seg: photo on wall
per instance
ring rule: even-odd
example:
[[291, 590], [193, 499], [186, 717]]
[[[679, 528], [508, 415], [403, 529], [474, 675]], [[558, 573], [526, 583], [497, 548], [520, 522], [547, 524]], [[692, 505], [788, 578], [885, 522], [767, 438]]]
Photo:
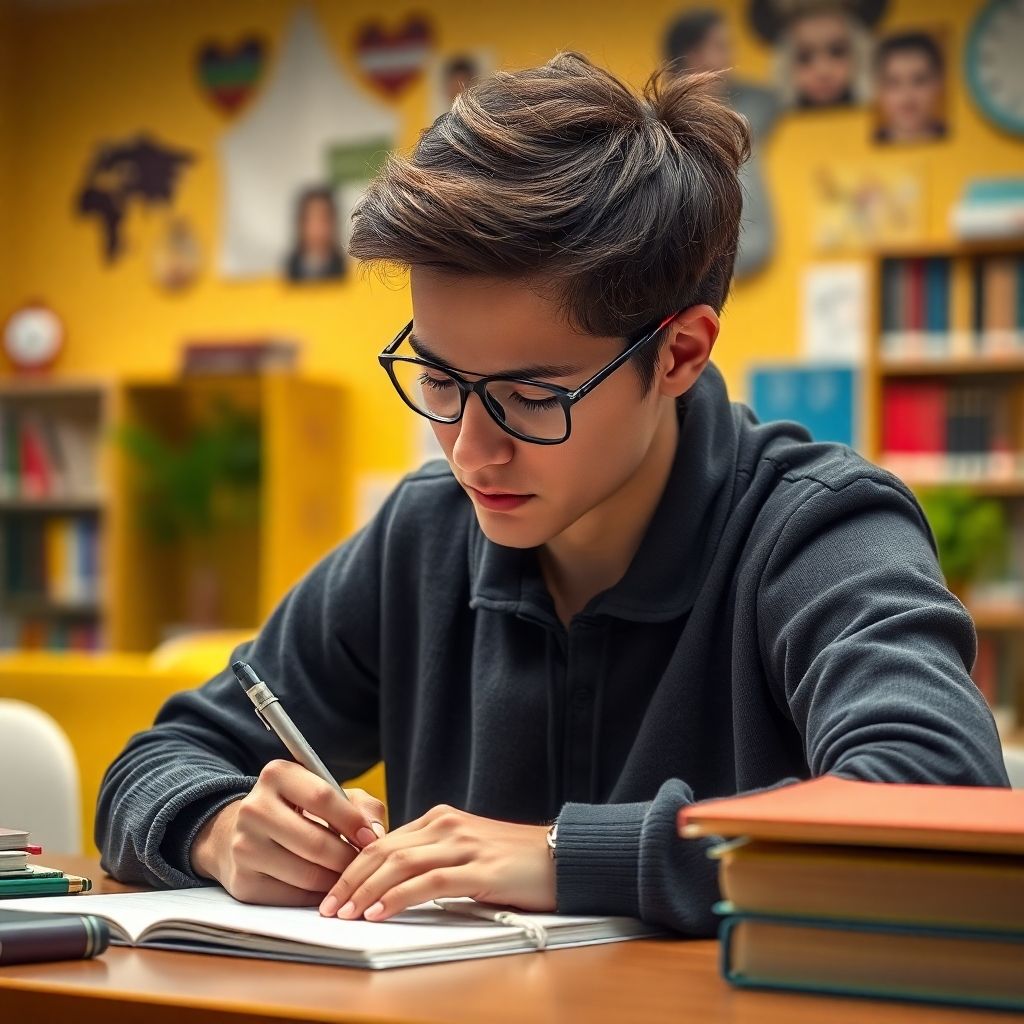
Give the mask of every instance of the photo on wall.
[[432, 120], [449, 111], [458, 95], [480, 78], [492, 72], [496, 66], [495, 53], [486, 47], [471, 50], [463, 50], [435, 57], [430, 63], [427, 74], [430, 116]]
[[872, 33], [887, 5], [886, 0], [750, 0], [749, 21], [756, 34], [775, 49], [776, 78], [779, 90], [787, 106], [795, 110], [829, 109], [865, 104], [871, 93]]
[[342, 278], [345, 271], [345, 260], [342, 248], [338, 206], [333, 189], [326, 185], [318, 184], [304, 187], [297, 196], [294, 209], [293, 238], [284, 266], [285, 277], [292, 283], [320, 281]]
[[945, 139], [947, 132], [946, 48], [944, 34], [939, 30], [910, 29], [888, 34], [878, 41], [873, 59], [875, 120], [874, 141], [883, 144], [927, 143]]

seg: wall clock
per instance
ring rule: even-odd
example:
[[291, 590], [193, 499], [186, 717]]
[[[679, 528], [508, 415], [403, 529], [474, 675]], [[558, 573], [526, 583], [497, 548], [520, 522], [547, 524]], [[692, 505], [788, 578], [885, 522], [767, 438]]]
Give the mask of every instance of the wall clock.
[[972, 97], [984, 115], [1002, 129], [1016, 135], [1024, 136], [1024, 0], [989, 0], [976, 17], [969, 31], [964, 54], [966, 80]]
[[49, 367], [56, 359], [64, 345], [64, 328], [60, 319], [54, 311], [40, 303], [30, 303], [16, 310], [8, 319], [4, 327], [2, 340], [4, 351], [16, 369], [25, 372], [38, 371]]

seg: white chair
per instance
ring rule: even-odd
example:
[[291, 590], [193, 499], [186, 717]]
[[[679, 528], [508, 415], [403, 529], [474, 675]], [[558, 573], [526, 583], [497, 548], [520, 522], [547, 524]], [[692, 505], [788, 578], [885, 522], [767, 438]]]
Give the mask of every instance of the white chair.
[[1004, 762], [1011, 786], [1015, 788], [1024, 788], [1024, 748], [1020, 747], [1003, 747]]
[[81, 853], [81, 823], [79, 774], [76, 756], [65, 733], [54, 719], [37, 707], [19, 700], [0, 699], [0, 825], [30, 831], [31, 842], [42, 844], [46, 853]]

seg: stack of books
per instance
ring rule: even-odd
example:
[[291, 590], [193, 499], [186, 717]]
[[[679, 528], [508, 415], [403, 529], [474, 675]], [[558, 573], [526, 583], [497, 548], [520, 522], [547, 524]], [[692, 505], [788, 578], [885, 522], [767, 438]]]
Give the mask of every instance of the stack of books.
[[1018, 448], [1019, 396], [1004, 386], [972, 387], [933, 381], [888, 381], [884, 389], [882, 403], [882, 464], [889, 470], [914, 483], [936, 483], [1020, 479], [1024, 474], [1024, 454]]
[[881, 349], [883, 358], [891, 363], [932, 359], [939, 361], [955, 358], [1003, 358], [1024, 353], [1024, 255], [1005, 253], [972, 258], [968, 263], [954, 265], [949, 257], [926, 257], [893, 258], [883, 261], [881, 277]]
[[91, 880], [39, 864], [29, 862], [29, 856], [42, 854], [41, 846], [29, 843], [30, 833], [23, 830], [0, 827], [0, 899], [19, 897], [63, 895], [90, 891], [92, 887]]
[[751, 795], [704, 802], [682, 809], [679, 818], [680, 835], [734, 837], [710, 851], [720, 864], [721, 964], [724, 977], [737, 986], [855, 995], [1024, 1010], [1024, 791], [857, 782], [829, 776]]

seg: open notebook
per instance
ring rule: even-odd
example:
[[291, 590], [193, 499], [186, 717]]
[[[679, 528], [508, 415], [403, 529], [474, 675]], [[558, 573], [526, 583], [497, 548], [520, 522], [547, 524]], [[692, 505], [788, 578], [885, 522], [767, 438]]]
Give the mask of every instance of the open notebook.
[[658, 930], [633, 918], [530, 914], [489, 907], [466, 900], [444, 900], [415, 907], [385, 922], [350, 921], [322, 918], [316, 908], [265, 907], [239, 903], [220, 887], [138, 893], [4, 900], [4, 909], [92, 914], [109, 922], [114, 944], [375, 968], [385, 968], [610, 942], [658, 934]]

